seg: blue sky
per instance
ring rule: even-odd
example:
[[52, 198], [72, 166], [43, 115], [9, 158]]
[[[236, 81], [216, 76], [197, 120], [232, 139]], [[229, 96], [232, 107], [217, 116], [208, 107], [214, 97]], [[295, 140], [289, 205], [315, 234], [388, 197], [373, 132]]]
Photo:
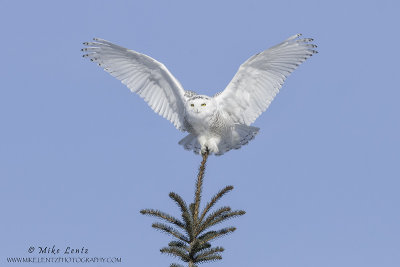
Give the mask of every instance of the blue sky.
[[[0, 266], [18, 266], [6, 263], [6, 257], [41, 256], [27, 253], [29, 247], [47, 246], [87, 248], [89, 257], [122, 257], [122, 262], [114, 266], [166, 266], [178, 260], [160, 254], [159, 249], [170, 241], [169, 237], [153, 230], [150, 225], [154, 220], [138, 213], [141, 208], [156, 208], [178, 215], [178, 210], [167, 196], [173, 190], [189, 201], [193, 195], [195, 175], [201, 158], [182, 149], [177, 143], [184, 135], [150, 109], [145, 102], [104, 71], [81, 57], [82, 42], [99, 37], [146, 54], [164, 63], [186, 89], [210, 95], [224, 89], [242, 62], [251, 56], [299, 32], [315, 39], [319, 53], [300, 66], [288, 79], [268, 110], [253, 123], [262, 130], [249, 145], [220, 157], [210, 157], [205, 180], [204, 199], [208, 199], [221, 188], [231, 183], [236, 188], [219, 203], [246, 210], [248, 214], [223, 225], [239, 228], [234, 234], [215, 243], [226, 248], [222, 261], [204, 266], [272, 266], [277, 267], [400, 266], [399, 160], [400, 156], [399, 89], [397, 81], [399, 54], [398, 13], [400, 5], [395, 1], [250, 1], [99, 1], [1, 1], [0, 8], [1, 51], [0, 78]], [[89, 266], [111, 266], [115, 264], [89, 264]]]

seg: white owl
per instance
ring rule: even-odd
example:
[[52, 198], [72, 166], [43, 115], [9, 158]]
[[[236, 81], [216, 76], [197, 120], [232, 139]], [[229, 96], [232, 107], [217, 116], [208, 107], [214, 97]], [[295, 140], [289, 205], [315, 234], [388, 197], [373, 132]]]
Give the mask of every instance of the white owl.
[[238, 149], [253, 139], [260, 129], [251, 125], [262, 112], [266, 110], [275, 96], [279, 91], [286, 78], [297, 66], [315, 53], [316, 45], [309, 43], [314, 40], [309, 38], [299, 39], [302, 34], [297, 34], [279, 44], [253, 56], [241, 65], [238, 71], [223, 92], [218, 93], [212, 97], [198, 94], [192, 91], [185, 91], [180, 83], [168, 70], [163, 64], [148, 56], [119, 46], [102, 39], [94, 38], [94, 42], [85, 42], [84, 45], [88, 47], [81, 50], [89, 53], [82, 55], [95, 62], [145, 100], [154, 111], [173, 123], [176, 129], [190, 133], [178, 143], [186, 149], [199, 153], [207, 151], [216, 155], [221, 155], [232, 149]]

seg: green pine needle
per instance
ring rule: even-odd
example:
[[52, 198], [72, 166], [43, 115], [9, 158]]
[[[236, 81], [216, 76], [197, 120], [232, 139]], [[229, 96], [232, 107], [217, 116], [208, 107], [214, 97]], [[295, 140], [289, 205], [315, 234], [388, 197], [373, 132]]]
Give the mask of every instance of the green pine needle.
[[190, 260], [188, 253], [184, 249], [175, 247], [165, 247], [161, 249], [160, 250], [161, 253], [170, 254], [168, 255], [179, 257], [182, 261], [187, 262], [191, 261]]
[[[161, 249], [161, 253], [177, 257], [184, 262], [188, 263], [188, 267], [197, 267], [196, 263], [203, 263], [210, 262], [222, 259], [221, 253], [225, 250], [221, 247], [212, 247], [210, 241], [227, 235], [232, 233], [237, 229], [234, 227], [228, 227], [217, 231], [208, 229], [213, 226], [231, 218], [237, 217], [245, 214], [243, 210], [232, 211], [229, 206], [222, 207], [209, 214], [210, 211], [215, 205], [224, 195], [233, 190], [233, 186], [227, 186], [214, 195], [211, 200], [207, 204], [201, 213], [199, 211], [201, 199], [202, 187], [208, 153], [207, 151], [203, 156], [196, 182], [196, 186], [194, 198], [194, 202], [188, 206], [181, 196], [173, 192], [168, 195], [178, 206], [181, 212], [182, 221], [166, 213], [152, 209], [144, 209], [140, 211], [143, 215], [156, 217], [183, 230], [186, 234], [183, 234], [169, 225], [157, 222], [152, 224], [152, 227], [165, 233], [177, 239], [169, 242], [168, 246]], [[174, 263], [169, 267], [182, 267], [184, 266]]]
[[185, 225], [179, 220], [170, 215], [167, 214], [158, 210], [148, 209], [144, 209], [139, 212], [143, 214], [143, 215], [147, 215], [157, 217], [162, 219], [179, 227], [183, 229], [185, 229]]
[[222, 198], [225, 194], [232, 190], [233, 190], [234, 187], [232, 186], [226, 186], [225, 188], [220, 191], [215, 195], [214, 196], [209, 203], [208, 202], [202, 213], [200, 217], [200, 221], [202, 221], [204, 218], [207, 212], [215, 205], [218, 200]]

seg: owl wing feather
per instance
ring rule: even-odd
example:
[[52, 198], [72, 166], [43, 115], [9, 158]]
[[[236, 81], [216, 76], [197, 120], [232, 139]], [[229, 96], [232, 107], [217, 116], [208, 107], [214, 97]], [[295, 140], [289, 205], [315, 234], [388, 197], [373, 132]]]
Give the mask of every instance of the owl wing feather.
[[309, 38], [299, 39], [300, 33], [289, 38], [283, 42], [251, 57], [241, 65], [238, 71], [223, 92], [214, 97], [219, 107], [230, 115], [234, 122], [249, 125], [255, 121], [260, 114], [266, 110], [282, 86], [286, 78], [303, 62], [318, 51], [313, 50], [317, 46], [309, 43], [314, 40]]
[[187, 96], [182, 86], [163, 64], [148, 56], [125, 48], [99, 38], [93, 38], [94, 42], [84, 42], [87, 47], [81, 50], [88, 53], [82, 56], [86, 57], [95, 62], [106, 71], [126, 85], [131, 91], [136, 93], [143, 98], [154, 111], [165, 118], [172, 122], [178, 130], [184, 131], [184, 110], [185, 108], [184, 103]]

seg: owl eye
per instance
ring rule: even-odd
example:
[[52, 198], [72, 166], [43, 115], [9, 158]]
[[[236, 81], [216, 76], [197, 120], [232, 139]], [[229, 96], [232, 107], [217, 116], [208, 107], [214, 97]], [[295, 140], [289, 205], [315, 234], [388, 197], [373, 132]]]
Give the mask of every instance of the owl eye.
[[202, 103], [201, 106], [206, 106], [206, 104], [204, 103]]
[[194, 104], [189, 105], [192, 107], [194, 107]]

